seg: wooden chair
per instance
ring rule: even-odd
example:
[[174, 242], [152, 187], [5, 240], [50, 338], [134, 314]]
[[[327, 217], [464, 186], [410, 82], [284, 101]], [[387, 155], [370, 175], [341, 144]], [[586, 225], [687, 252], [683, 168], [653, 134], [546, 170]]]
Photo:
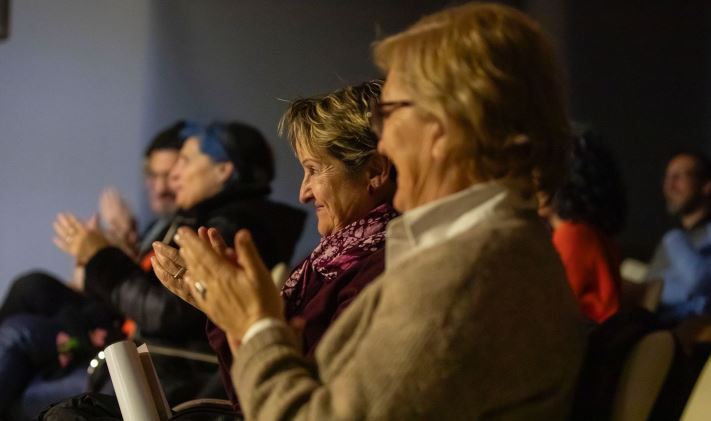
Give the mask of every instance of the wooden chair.
[[649, 416], [671, 366], [674, 355], [674, 340], [672, 334], [668, 331], [658, 331], [649, 334], [642, 338], [629, 353], [619, 380], [612, 411], [611, 421], [645, 421]]
[[698, 379], [682, 414], [681, 421], [706, 421], [711, 419], [711, 358], [708, 359]]

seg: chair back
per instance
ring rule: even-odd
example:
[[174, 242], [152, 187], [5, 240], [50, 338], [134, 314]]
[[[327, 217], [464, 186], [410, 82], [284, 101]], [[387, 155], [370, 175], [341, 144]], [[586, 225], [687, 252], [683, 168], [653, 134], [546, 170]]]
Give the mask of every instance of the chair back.
[[698, 379], [682, 414], [681, 421], [705, 421], [711, 419], [711, 356], [706, 363]]
[[275, 265], [272, 269], [271, 273], [273, 281], [276, 286], [278, 290], [281, 290], [284, 284], [289, 276], [289, 269], [286, 263], [282, 262]]
[[619, 381], [612, 410], [611, 421], [643, 421], [648, 419], [672, 363], [674, 352], [674, 340], [672, 334], [668, 331], [657, 331], [643, 337], [630, 352], [626, 359]]

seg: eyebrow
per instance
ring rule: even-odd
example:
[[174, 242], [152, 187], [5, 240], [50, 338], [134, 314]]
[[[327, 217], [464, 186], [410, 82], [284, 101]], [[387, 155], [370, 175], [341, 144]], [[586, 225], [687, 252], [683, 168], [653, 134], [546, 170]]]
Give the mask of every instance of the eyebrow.
[[319, 162], [312, 158], [307, 158], [302, 161], [301, 162], [302, 165], [309, 163], [319, 164]]

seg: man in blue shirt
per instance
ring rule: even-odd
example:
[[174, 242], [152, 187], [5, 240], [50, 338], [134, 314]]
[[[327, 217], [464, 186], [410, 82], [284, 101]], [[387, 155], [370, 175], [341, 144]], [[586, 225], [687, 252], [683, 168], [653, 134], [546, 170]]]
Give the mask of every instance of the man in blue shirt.
[[674, 323], [694, 315], [699, 315], [707, 312], [709, 299], [711, 295], [711, 161], [702, 154], [695, 152], [683, 152], [674, 156], [668, 163], [663, 184], [663, 189], [668, 212], [679, 219], [680, 227], [669, 230], [663, 237], [655, 252], [646, 277], [649, 280], [664, 280], [659, 313], [662, 320]]

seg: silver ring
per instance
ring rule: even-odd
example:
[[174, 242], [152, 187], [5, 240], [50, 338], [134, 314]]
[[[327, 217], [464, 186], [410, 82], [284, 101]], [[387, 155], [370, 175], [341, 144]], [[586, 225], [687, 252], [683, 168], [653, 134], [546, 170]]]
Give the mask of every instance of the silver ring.
[[173, 275], [171, 276], [176, 280], [180, 280], [182, 277], [186, 272], [186, 268], [184, 267], [180, 267], [178, 271]]
[[194, 282], [194, 286], [195, 290], [199, 293], [202, 299], [204, 300], [206, 296], [207, 289], [204, 284], [199, 281]]

